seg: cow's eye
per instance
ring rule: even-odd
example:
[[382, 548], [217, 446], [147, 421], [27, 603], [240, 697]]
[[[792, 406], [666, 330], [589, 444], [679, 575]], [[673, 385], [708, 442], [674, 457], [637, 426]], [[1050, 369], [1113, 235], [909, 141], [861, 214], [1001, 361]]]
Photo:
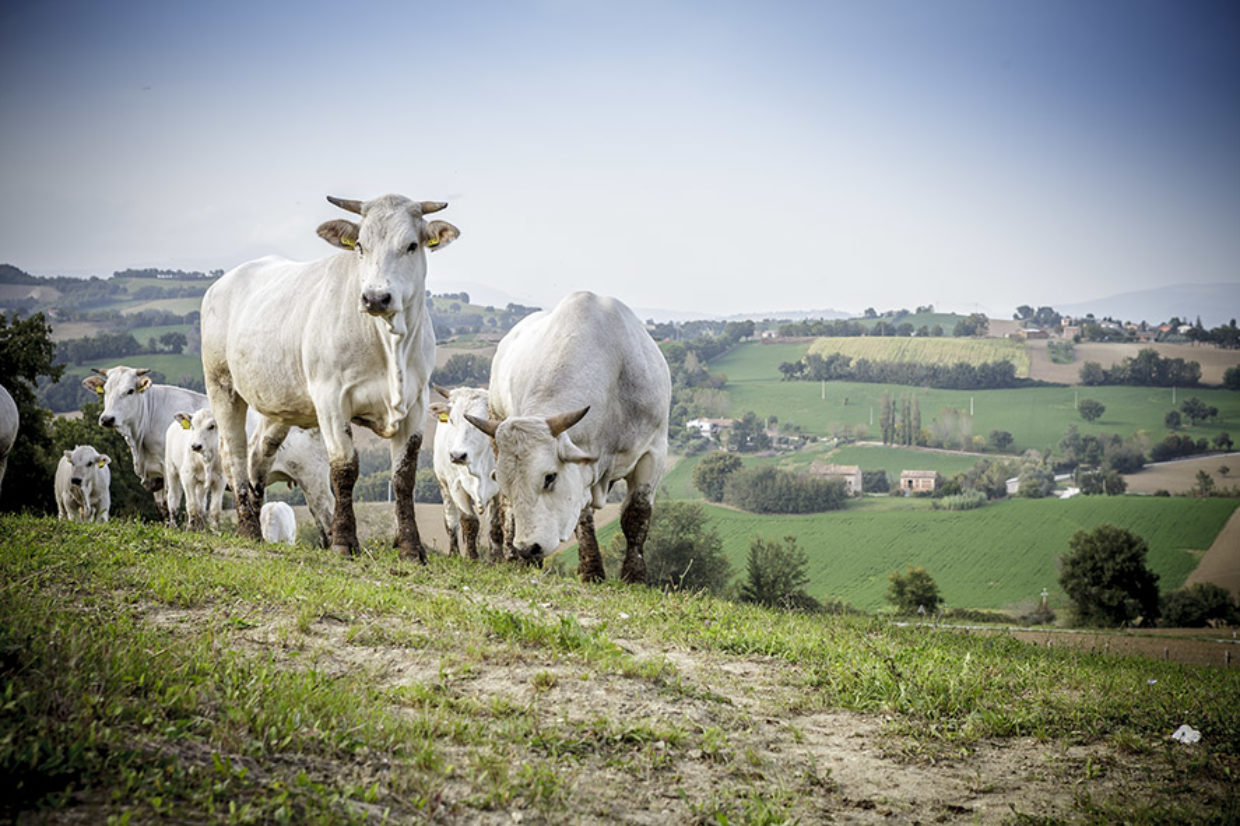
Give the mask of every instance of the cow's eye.
[[408, 246], [407, 252], [412, 254], [417, 251], [418, 246], [417, 242], [413, 242]]
[[131, 388], [126, 391], [126, 395], [131, 395], [135, 392], [135, 388]]
[[207, 427], [208, 431], [213, 431], [216, 429], [216, 425], [214, 423]]
[[553, 472], [545, 475], [543, 481], [544, 487], [544, 491], [549, 491], [553, 490], [557, 479], [557, 474]]
[[490, 474], [490, 477], [492, 481], [497, 481], [497, 472], [493, 470]]

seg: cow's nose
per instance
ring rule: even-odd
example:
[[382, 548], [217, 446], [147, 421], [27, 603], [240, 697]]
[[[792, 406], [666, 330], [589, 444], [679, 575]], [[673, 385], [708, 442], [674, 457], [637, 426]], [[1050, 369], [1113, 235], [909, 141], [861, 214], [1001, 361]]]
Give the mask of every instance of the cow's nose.
[[454, 464], [463, 465], [467, 463], [468, 455], [466, 451], [452, 451], [450, 454], [450, 461]]
[[71, 480], [72, 485], [81, 487], [83, 479], [80, 477], [72, 477]]
[[373, 314], [378, 314], [387, 312], [390, 308], [392, 301], [392, 296], [390, 292], [384, 291], [367, 291], [362, 294], [361, 301], [363, 310], [368, 313]]
[[531, 562], [536, 562], [541, 560], [542, 554], [542, 546], [538, 543], [533, 543], [523, 546], [515, 546], [515, 549], [521, 558]]
[[194, 443], [190, 445], [192, 451], [201, 453], [203, 449], [203, 445], [200, 443]]
[[99, 421], [100, 426], [110, 428], [115, 426], [115, 417], [108, 414], [101, 414], [98, 421]]

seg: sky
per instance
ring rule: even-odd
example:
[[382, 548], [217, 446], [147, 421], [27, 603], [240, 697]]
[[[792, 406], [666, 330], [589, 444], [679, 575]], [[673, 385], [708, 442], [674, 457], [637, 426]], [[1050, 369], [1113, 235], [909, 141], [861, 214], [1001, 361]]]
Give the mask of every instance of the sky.
[[797, 309], [935, 308], [1008, 317], [1018, 305], [1063, 304], [1172, 284], [1240, 282], [1240, 4], [1207, 0], [867, 0], [763, 3], [530, 0], [505, 2], [79, 2], [10, 0], [0, 15], [0, 260], [39, 275], [106, 275], [125, 268], [225, 269], [267, 253], [307, 261], [333, 252], [313, 232], [320, 222], [342, 216], [323, 196], [366, 199], [390, 192], [450, 203], [439, 216], [460, 228], [460, 238], [429, 261], [430, 290], [483, 284], [515, 300], [547, 306], [575, 288], [615, 295], [635, 307], [724, 314]]

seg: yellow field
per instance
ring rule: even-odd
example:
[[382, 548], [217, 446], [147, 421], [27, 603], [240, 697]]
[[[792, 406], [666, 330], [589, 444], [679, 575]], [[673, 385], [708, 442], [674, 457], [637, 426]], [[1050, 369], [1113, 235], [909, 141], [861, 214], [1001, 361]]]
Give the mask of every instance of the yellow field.
[[1030, 357], [1024, 344], [1004, 339], [972, 339], [905, 337], [866, 337], [846, 338], [831, 337], [815, 339], [808, 352], [825, 357], [834, 353], [840, 353], [855, 359], [864, 358], [874, 361], [883, 361], [949, 365], [961, 362], [977, 365], [1006, 359], [1015, 365], [1017, 377], [1028, 377], [1030, 373]]

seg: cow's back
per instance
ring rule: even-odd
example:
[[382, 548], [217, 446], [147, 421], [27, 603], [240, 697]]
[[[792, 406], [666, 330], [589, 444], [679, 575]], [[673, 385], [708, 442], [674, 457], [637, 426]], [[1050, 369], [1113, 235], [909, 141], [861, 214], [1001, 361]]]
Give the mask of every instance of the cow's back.
[[493, 363], [490, 399], [493, 414], [500, 418], [510, 416], [550, 416], [590, 406], [590, 413], [571, 431], [574, 442], [584, 449], [601, 449], [610, 453], [631, 450], [655, 431], [666, 432], [671, 393], [670, 378], [664, 358], [638, 318], [622, 301], [579, 291], [564, 298], [552, 311], [527, 317], [502, 340]]

